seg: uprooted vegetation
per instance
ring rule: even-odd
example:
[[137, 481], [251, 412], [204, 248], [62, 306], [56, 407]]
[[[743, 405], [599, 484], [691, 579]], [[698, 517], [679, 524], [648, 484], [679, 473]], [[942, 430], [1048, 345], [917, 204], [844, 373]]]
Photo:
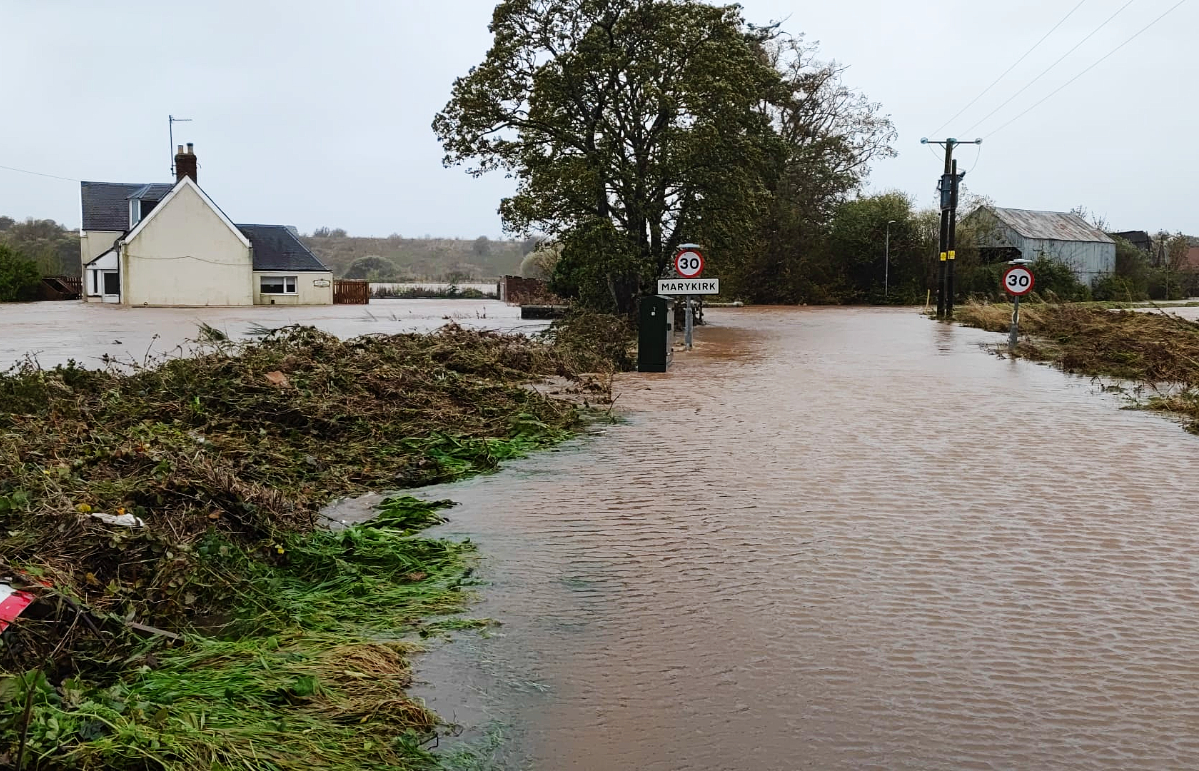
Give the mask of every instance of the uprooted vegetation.
[[[1020, 323], [1022, 336], [1015, 353], [1025, 358], [1052, 363], [1068, 372], [1095, 377], [1107, 377], [1134, 382], [1156, 393], [1143, 405], [1149, 408], [1184, 415], [1191, 420], [1189, 430], [1199, 434], [1199, 323], [1164, 312], [1142, 312], [1069, 304], [1054, 305], [1037, 304], [1021, 306]], [[1011, 319], [1011, 305], [970, 303], [957, 309], [955, 318], [962, 323], [995, 332], [1008, 332]]]
[[66, 367], [44, 371], [31, 362], [0, 378], [0, 578], [41, 598], [0, 640], [0, 766], [22, 760], [27, 768], [412, 768], [430, 760], [423, 748], [437, 719], [403, 694], [407, 671], [398, 635], [425, 627], [427, 617], [462, 610], [473, 546], [419, 536], [446, 504], [389, 497], [375, 521], [334, 531], [324, 526], [319, 509], [340, 496], [418, 486], [491, 469], [505, 459], [560, 441], [581, 424], [579, 410], [529, 387], [545, 377], [566, 377], [590, 393], [604, 390], [628, 332], [592, 319], [539, 340], [449, 327], [435, 334], [362, 337], [347, 342], [310, 328], [280, 329], [251, 344], [216, 341], [202, 354], [127, 373]]

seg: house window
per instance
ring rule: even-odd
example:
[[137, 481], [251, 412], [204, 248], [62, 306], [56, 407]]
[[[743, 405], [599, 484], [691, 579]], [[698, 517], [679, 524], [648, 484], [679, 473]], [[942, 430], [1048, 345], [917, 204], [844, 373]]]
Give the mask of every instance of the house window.
[[260, 290], [262, 294], [296, 294], [296, 276], [262, 276], [260, 279]]
[[120, 295], [120, 290], [119, 273], [116, 271], [108, 271], [103, 273], [104, 295]]
[[150, 213], [159, 201], [143, 199], [130, 199], [130, 228], [135, 226]]

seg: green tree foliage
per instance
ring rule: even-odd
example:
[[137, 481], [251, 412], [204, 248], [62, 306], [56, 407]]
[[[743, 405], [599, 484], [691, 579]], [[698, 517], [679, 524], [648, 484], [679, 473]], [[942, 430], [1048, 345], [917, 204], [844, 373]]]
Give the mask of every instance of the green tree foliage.
[[[838, 297], [843, 301], [883, 302], [887, 300], [910, 302], [922, 299], [925, 278], [921, 255], [920, 227], [914, 216], [911, 200], [903, 193], [891, 192], [885, 194], [865, 197], [843, 203], [836, 208], [828, 234], [828, 253], [833, 261], [825, 274], [831, 278]], [[890, 226], [890, 270], [885, 270], [888, 222], [894, 222]], [[884, 298], [884, 276], [889, 276], [889, 290]]]
[[1094, 299], [1101, 300], [1131, 302], [1149, 299], [1149, 284], [1153, 269], [1150, 263], [1149, 255], [1122, 238], [1116, 238], [1116, 261], [1114, 273], [1098, 280], [1093, 289]]
[[81, 259], [78, 235], [53, 220], [28, 219], [22, 222], [16, 222], [12, 218], [4, 217], [0, 219], [0, 241], [34, 261], [42, 275], [56, 275], [77, 276], [81, 275]]
[[752, 247], [784, 149], [762, 104], [781, 98], [780, 77], [761, 50], [763, 37], [744, 22], [736, 6], [717, 7], [693, 0], [505, 0], [497, 6], [492, 20], [493, 45], [483, 62], [454, 84], [452, 98], [432, 125], [446, 152], [446, 165], [469, 164], [472, 175], [500, 169], [516, 177], [519, 189], [499, 207], [507, 230], [520, 233], [540, 232], [554, 238], [564, 247], [554, 288], [594, 305], [628, 311], [635, 294], [651, 289], [680, 242], [704, 242], [714, 267], [735, 269]]
[[[764, 104], [784, 147], [772, 189], [771, 204], [760, 226], [760, 249], [753, 252], [735, 284], [740, 294], [749, 299], [767, 302], [832, 302], [859, 299], [870, 293], [866, 283], [844, 274], [864, 268], [861, 262], [879, 261], [878, 285], [882, 297], [881, 242], [858, 245], [867, 252], [851, 254], [829, 248], [829, 231], [842, 203], [865, 182], [871, 160], [895, 155], [890, 145], [897, 135], [889, 118], [880, 114], [880, 106], [847, 87], [841, 79], [844, 68], [835, 62], [819, 62], [815, 47], [798, 38], [777, 37], [763, 44], [763, 54], [781, 77], [782, 97]], [[847, 258], [856, 269], [839, 262]], [[853, 219], [855, 212], [841, 212]]]
[[36, 299], [38, 287], [42, 275], [35, 262], [26, 258], [22, 254], [6, 244], [0, 242], [0, 302], [26, 301]]
[[549, 282], [556, 272], [556, 267], [561, 255], [561, 247], [553, 244], [543, 243], [539, 248], [525, 256], [520, 267], [520, 275], [525, 278], [531, 278]]

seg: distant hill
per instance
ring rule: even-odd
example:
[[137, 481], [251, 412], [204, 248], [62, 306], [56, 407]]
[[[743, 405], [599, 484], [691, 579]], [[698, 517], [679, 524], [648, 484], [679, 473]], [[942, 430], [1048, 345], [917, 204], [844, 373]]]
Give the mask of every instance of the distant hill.
[[80, 247], [78, 233], [52, 220], [28, 219], [22, 222], [6, 216], [0, 216], [0, 242], [8, 245], [24, 257], [35, 262], [43, 275], [60, 275], [77, 276], [81, 275]]
[[536, 246], [536, 240], [492, 240], [482, 237], [475, 239], [404, 238], [398, 235], [382, 238], [350, 237], [343, 230], [320, 228], [311, 235], [301, 236], [301, 240], [339, 277], [366, 279], [376, 281], [488, 281], [504, 275], [518, 274], [522, 258]]

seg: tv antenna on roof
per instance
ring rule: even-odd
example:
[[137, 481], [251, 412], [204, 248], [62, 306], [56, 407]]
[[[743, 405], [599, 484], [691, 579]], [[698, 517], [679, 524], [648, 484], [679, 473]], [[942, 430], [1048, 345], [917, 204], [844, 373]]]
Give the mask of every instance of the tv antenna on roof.
[[172, 160], [170, 169], [171, 177], [173, 180], [177, 171], [174, 163], [175, 149], [175, 144], [173, 140], [173, 124], [176, 122], [191, 122], [193, 119], [180, 118], [176, 118], [168, 114], [169, 122], [170, 152]]

